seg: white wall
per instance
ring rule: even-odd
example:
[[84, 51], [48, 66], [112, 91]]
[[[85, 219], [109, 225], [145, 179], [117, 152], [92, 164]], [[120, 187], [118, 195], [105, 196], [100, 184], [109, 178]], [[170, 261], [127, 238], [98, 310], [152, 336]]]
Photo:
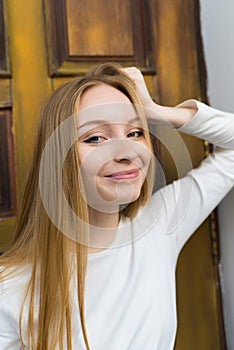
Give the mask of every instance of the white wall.
[[[234, 112], [234, 0], [200, 0], [201, 10], [201, 20], [202, 32], [205, 55], [208, 77], [208, 95], [210, 104], [214, 107], [228, 111]], [[221, 250], [221, 274], [222, 282], [225, 323], [228, 347], [228, 350], [234, 350], [234, 255], [234, 189], [225, 199], [219, 207], [220, 240]]]

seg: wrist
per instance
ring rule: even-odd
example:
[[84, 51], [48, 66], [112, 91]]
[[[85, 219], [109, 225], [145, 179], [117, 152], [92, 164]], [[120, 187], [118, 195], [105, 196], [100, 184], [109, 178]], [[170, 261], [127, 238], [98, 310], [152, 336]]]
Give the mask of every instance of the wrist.
[[151, 122], [155, 122], [161, 124], [165, 123], [166, 124], [170, 123], [173, 127], [177, 128], [181, 127], [192, 119], [195, 114], [196, 114], [197, 110], [196, 108], [178, 106], [174, 107], [163, 106], [155, 103], [153, 100], [149, 108], [147, 108], [147, 117]]

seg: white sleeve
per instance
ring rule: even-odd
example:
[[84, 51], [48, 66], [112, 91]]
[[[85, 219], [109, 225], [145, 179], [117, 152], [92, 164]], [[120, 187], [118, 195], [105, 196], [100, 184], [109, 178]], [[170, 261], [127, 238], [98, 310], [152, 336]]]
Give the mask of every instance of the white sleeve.
[[3, 350], [20, 350], [21, 348], [20, 344], [19, 339], [18, 325], [14, 316], [9, 314], [6, 307], [8, 301], [3, 291], [3, 284], [1, 281], [0, 286], [0, 349]]
[[181, 105], [187, 107], [192, 104], [196, 103], [198, 111], [191, 121], [190, 121], [178, 130], [187, 134], [193, 135], [199, 138], [204, 139], [215, 145], [214, 150], [205, 160], [203, 160], [199, 167], [191, 171], [184, 177], [161, 189], [158, 194], [164, 204], [164, 211], [166, 226], [166, 234], [176, 236], [176, 249], [178, 253], [191, 235], [232, 188], [234, 184], [234, 114], [222, 112], [194, 100], [190, 100]]

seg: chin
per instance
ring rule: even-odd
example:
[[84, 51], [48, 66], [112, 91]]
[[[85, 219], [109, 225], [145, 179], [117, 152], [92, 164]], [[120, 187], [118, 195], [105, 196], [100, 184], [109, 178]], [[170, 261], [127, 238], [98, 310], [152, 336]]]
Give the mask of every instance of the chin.
[[138, 193], [134, 193], [130, 198], [123, 198], [121, 205], [122, 204], [129, 204], [136, 201], [140, 196], [140, 192], [141, 194], [140, 190]]
[[137, 191], [137, 192], [131, 194], [131, 196], [127, 196], [123, 194], [119, 193], [118, 197], [113, 198], [113, 194], [112, 192], [112, 196], [106, 194], [100, 194], [101, 199], [98, 199], [100, 200], [94, 202], [92, 201], [88, 204], [90, 208], [106, 213], [115, 213], [122, 210], [128, 206], [130, 204], [136, 201], [139, 197], [141, 193], [141, 191]]
[[140, 189], [139, 191], [132, 193], [130, 194], [132, 195], [126, 195], [126, 192], [125, 194], [119, 193], [117, 198], [113, 199], [112, 201], [110, 200], [109, 199], [110, 205], [113, 204], [122, 205], [120, 206], [125, 205], [125, 206], [136, 201], [139, 197], [141, 193]]

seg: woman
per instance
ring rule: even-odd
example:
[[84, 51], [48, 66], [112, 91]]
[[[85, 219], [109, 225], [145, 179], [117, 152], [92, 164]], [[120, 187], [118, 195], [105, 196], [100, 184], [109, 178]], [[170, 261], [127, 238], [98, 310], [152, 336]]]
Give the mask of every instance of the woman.
[[[214, 109], [195, 101], [188, 101], [174, 108], [159, 106], [151, 100], [140, 72], [135, 68], [122, 69], [114, 64], [103, 64], [91, 70], [83, 78], [76, 78], [58, 89], [47, 102], [41, 114], [33, 160], [26, 183], [17, 226], [11, 247], [0, 259], [1, 273], [0, 282], [0, 339], [1, 349], [22, 349], [26, 348], [39, 350], [66, 349], [92, 349], [96, 350], [143, 349], [173, 349], [176, 331], [175, 267], [180, 250], [189, 237], [232, 187], [234, 183], [234, 116]], [[155, 164], [145, 114], [149, 123], [169, 125], [181, 131], [207, 140], [217, 145], [213, 154], [203, 161], [199, 168], [190, 172], [183, 178], [162, 188], [152, 195], [153, 181]]]

